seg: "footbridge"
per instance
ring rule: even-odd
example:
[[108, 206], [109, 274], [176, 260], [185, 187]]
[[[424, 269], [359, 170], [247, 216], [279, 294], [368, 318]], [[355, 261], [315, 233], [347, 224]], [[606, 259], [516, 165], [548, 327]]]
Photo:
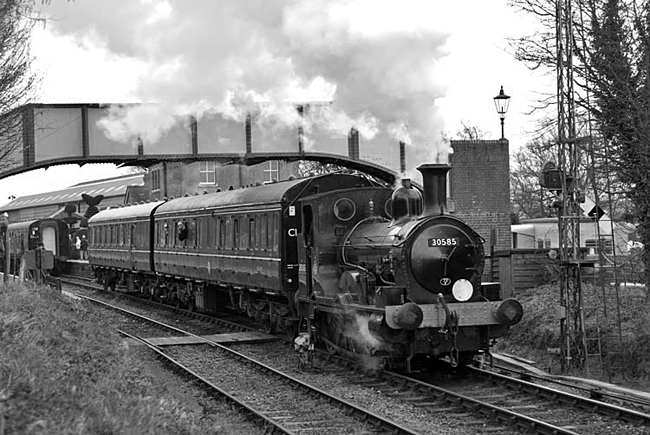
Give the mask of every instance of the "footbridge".
[[[147, 167], [158, 162], [211, 160], [226, 164], [239, 164], [250, 165], [269, 160], [297, 161], [304, 160], [335, 164], [361, 171], [392, 184], [400, 177], [398, 172], [378, 163], [361, 160], [359, 156], [359, 135], [353, 131], [346, 137], [342, 135], [334, 136], [329, 132], [313, 130], [306, 134], [298, 127], [273, 126], [272, 128], [260, 126], [251, 115], [240, 121], [229, 119], [221, 115], [205, 115], [198, 119], [194, 117], [180, 118], [163, 127], [150, 124], [146, 127], [126, 128], [116, 115], [116, 110], [128, 110], [129, 105], [100, 104], [27, 104], [2, 117], [3, 124], [11, 126], [0, 140], [0, 150], [4, 150], [0, 168], [0, 179], [30, 170], [65, 164], [113, 163], [118, 165]], [[379, 149], [394, 149], [403, 165], [403, 145], [390, 138], [381, 138], [375, 143], [366, 145]], [[141, 129], [141, 134], [124, 131]]]

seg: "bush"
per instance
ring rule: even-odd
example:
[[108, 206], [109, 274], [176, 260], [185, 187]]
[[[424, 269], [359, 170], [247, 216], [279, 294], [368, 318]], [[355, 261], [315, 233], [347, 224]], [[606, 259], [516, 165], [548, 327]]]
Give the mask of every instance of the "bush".
[[[612, 376], [618, 378], [623, 377], [635, 380], [650, 380], [650, 369], [646, 363], [650, 350], [650, 302], [646, 290], [640, 287], [621, 287], [618, 292], [619, 311], [616, 306], [615, 290], [589, 284], [582, 284], [586, 337], [600, 336], [604, 367], [611, 371]], [[550, 284], [524, 291], [517, 297], [524, 307], [524, 315], [520, 323], [512, 327], [508, 334], [496, 347], [496, 351], [515, 354], [538, 362], [540, 367], [558, 373], [561, 365], [558, 355], [548, 352], [549, 349], [558, 349], [561, 345], [559, 313], [560, 299], [560, 284]], [[606, 324], [605, 321], [604, 296], [608, 304]], [[588, 353], [596, 352], [598, 348], [591, 348]]]

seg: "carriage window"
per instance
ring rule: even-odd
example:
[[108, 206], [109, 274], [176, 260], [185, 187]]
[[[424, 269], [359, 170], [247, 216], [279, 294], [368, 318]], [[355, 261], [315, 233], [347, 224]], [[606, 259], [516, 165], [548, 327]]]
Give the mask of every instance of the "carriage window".
[[264, 214], [262, 217], [261, 228], [261, 236], [259, 240], [260, 248], [265, 250], [268, 246], [267, 241], [267, 231], [268, 219], [268, 215]]
[[234, 218], [233, 223], [233, 248], [235, 249], [239, 249], [240, 238], [239, 225], [239, 220]]
[[219, 241], [218, 245], [220, 249], [225, 247], [225, 241], [226, 229], [224, 219], [220, 219], [219, 222]]
[[225, 234], [225, 248], [228, 249], [232, 249], [232, 236], [231, 238], [232, 230], [232, 221], [229, 217], [225, 221], [225, 227], [226, 225]]
[[197, 221], [195, 217], [194, 219], [190, 220], [189, 223], [188, 233], [187, 238], [188, 246], [195, 247], [196, 247], [197, 243], [197, 234], [198, 230]]
[[210, 248], [218, 245], [217, 234], [217, 219], [211, 216], [207, 218], [207, 234], [206, 247]]
[[273, 233], [272, 224], [272, 219], [273, 219], [272, 215], [269, 215], [266, 220], [266, 238], [265, 245], [267, 249], [272, 249], [272, 237]]
[[256, 231], [255, 218], [251, 217], [249, 220], [249, 230], [248, 232], [249, 236], [248, 245], [248, 249], [254, 249], [255, 245], [255, 239]]
[[158, 226], [158, 234], [159, 246], [164, 247], [165, 245], [165, 235], [166, 229], [167, 227], [165, 223], [159, 221]]
[[242, 217], [240, 221], [241, 222], [240, 229], [240, 243], [238, 246], [239, 249], [247, 249], [249, 246], [249, 242], [250, 238], [249, 234], [250, 226], [248, 225], [245, 217]]
[[272, 247], [273, 245], [273, 250], [276, 251], [278, 250], [279, 232], [278, 220], [278, 216], [277, 214], [273, 214], [273, 227], [272, 225], [273, 231], [273, 235], [272, 240], [273, 242]]
[[195, 246], [200, 247], [202, 246], [201, 242], [203, 242], [207, 239], [204, 236], [204, 234], [206, 226], [206, 220], [205, 216], [200, 218], [196, 220], [197, 225], [196, 232]]

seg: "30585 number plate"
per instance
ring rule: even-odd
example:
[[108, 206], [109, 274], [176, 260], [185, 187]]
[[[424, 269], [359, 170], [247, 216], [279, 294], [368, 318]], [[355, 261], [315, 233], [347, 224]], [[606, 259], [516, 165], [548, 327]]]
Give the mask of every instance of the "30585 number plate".
[[436, 247], [453, 246], [457, 246], [458, 244], [458, 239], [456, 238], [429, 238], [428, 241], [428, 247]]

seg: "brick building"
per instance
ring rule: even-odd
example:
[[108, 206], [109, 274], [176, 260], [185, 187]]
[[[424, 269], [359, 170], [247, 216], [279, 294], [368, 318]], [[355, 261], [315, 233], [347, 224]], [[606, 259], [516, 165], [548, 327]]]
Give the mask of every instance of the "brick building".
[[292, 176], [298, 176], [298, 162], [288, 163], [280, 161], [268, 161], [260, 164], [248, 166], [236, 165], [221, 165], [213, 161], [201, 161], [192, 163], [176, 162], [161, 162], [149, 167], [144, 179], [144, 185], [148, 187], [149, 199], [153, 200], [214, 192], [222, 190], [226, 190], [287, 179]]
[[484, 273], [484, 279], [490, 281], [498, 281], [506, 288], [512, 288], [512, 276], [510, 250], [512, 245], [511, 234], [509, 167], [509, 140], [500, 140], [451, 140], [451, 146], [454, 151], [450, 158], [451, 169], [449, 182], [450, 198], [454, 207], [454, 214], [464, 220], [486, 240], [485, 249], [487, 258]]

